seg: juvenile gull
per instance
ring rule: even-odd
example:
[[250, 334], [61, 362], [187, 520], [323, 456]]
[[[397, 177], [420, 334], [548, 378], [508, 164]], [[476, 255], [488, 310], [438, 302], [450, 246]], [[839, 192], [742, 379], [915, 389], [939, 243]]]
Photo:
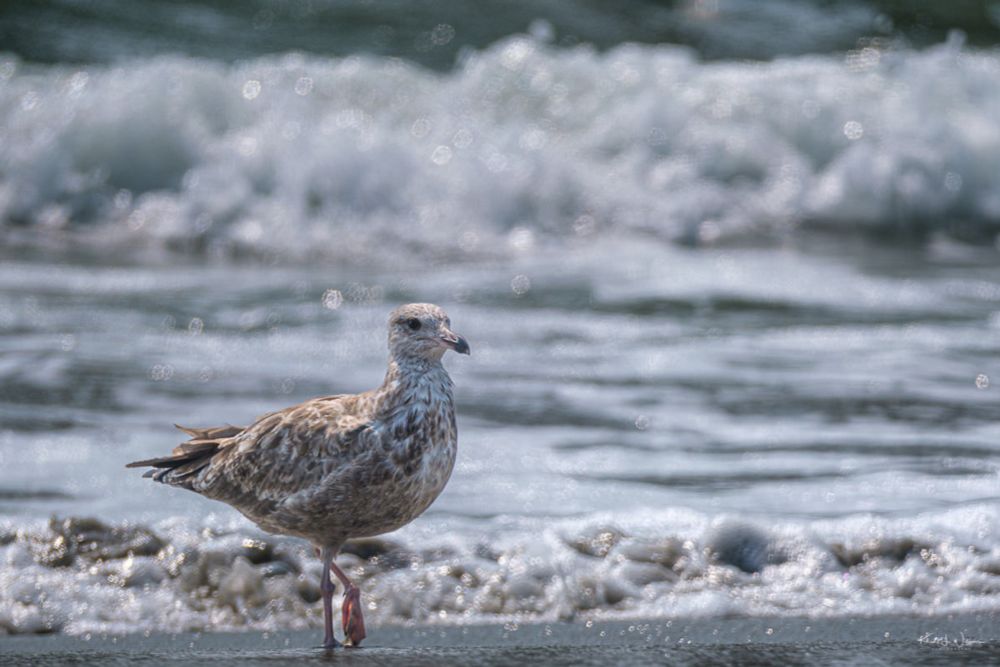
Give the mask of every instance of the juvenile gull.
[[432, 304], [407, 304], [392, 311], [388, 325], [389, 363], [382, 386], [360, 394], [320, 397], [261, 417], [248, 427], [179, 428], [192, 437], [174, 449], [171, 456], [128, 463], [128, 467], [153, 467], [144, 476], [228, 503], [267, 532], [301, 537], [316, 546], [324, 565], [321, 585], [324, 607], [325, 648], [338, 647], [333, 631], [331, 570], [345, 587], [341, 619], [347, 645], [358, 645], [365, 636], [359, 590], [333, 561], [346, 539], [378, 535], [401, 528], [425, 511], [445, 487], [456, 459], [457, 437], [451, 380], [440, 360], [447, 349], [469, 355], [468, 342], [450, 330], [450, 320], [441, 308]]

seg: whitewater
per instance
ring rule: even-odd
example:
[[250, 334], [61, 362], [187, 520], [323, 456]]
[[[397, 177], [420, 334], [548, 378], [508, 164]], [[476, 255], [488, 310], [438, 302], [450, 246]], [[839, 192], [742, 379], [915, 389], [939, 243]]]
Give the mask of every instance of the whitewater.
[[937, 230], [991, 242], [1000, 216], [999, 57], [992, 51], [963, 49], [961, 37], [921, 51], [865, 47], [844, 56], [808, 55], [755, 63], [703, 62], [688, 47], [623, 45], [602, 53], [588, 47], [556, 48], [536, 36], [512, 36], [481, 52], [467, 52], [453, 72], [433, 72], [398, 59], [363, 56], [328, 58], [291, 54], [230, 64], [167, 55], [117, 66], [37, 66], [7, 56], [0, 66], [0, 142], [0, 219], [8, 239], [66, 229], [84, 243], [192, 248], [220, 254], [353, 259], [418, 252], [459, 259], [496, 255], [520, 243], [606, 234], [627, 234], [698, 245], [737, 240], [781, 239], [802, 227], [924, 233]]
[[5, 52], [0, 67], [0, 633], [88, 633], [317, 627], [318, 565], [306, 545], [262, 534], [226, 507], [137, 478], [122, 466], [175, 445], [174, 424], [244, 423], [269, 410], [308, 398], [375, 387], [384, 369], [383, 320], [393, 305], [409, 301], [441, 302], [476, 352], [468, 364], [455, 365], [460, 457], [450, 486], [423, 519], [397, 533], [353, 547], [341, 563], [359, 580], [373, 622], [429, 623], [758, 616], [938, 615], [1000, 609], [997, 483], [1000, 286], [996, 244], [1000, 219], [1000, 55], [957, 34], [924, 48], [871, 38], [844, 52], [777, 54], [766, 60], [711, 60], [689, 46], [624, 42], [605, 48], [563, 44], [543, 22], [531, 30], [459, 52], [454, 66], [432, 69], [400, 56], [292, 52], [227, 59], [171, 53], [50, 64]]

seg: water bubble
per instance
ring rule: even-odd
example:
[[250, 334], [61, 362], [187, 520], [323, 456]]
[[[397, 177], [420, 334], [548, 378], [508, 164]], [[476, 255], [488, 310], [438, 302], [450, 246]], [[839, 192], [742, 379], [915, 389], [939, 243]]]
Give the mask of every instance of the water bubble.
[[300, 77], [296, 82], [294, 88], [295, 93], [301, 96], [307, 96], [312, 92], [314, 85], [313, 79], [309, 77]]
[[525, 274], [519, 274], [514, 276], [510, 283], [511, 288], [515, 295], [522, 296], [530, 290], [531, 286], [531, 281]]
[[533, 151], [539, 150], [544, 147], [547, 142], [548, 137], [546, 132], [540, 129], [536, 128], [528, 131], [522, 134], [519, 141], [520, 147], [526, 150]]
[[551, 23], [543, 19], [533, 19], [529, 25], [528, 32], [535, 40], [542, 42], [552, 42], [555, 37], [555, 30]]
[[652, 127], [647, 134], [647, 143], [651, 146], [655, 147], [658, 146], [662, 146], [668, 143], [669, 138], [666, 132], [661, 127]]
[[240, 223], [236, 230], [238, 238], [250, 243], [255, 243], [263, 236], [264, 230], [263, 224], [259, 221], [255, 219], [248, 219]]
[[444, 145], [440, 145], [436, 147], [431, 156], [431, 161], [438, 166], [443, 166], [449, 163], [452, 157], [452, 151], [450, 147]]
[[848, 139], [853, 141], [861, 138], [864, 133], [863, 125], [857, 121], [848, 121], [843, 128], [843, 133]]
[[251, 79], [245, 82], [242, 89], [242, 95], [245, 99], [250, 100], [257, 98], [261, 91], [261, 84], [259, 80]]
[[115, 195], [113, 200], [115, 208], [124, 209], [129, 208], [131, 205], [133, 197], [131, 191], [127, 189], [120, 189]]
[[76, 346], [76, 339], [75, 335], [71, 334], [65, 334], [61, 339], [60, 344], [60, 348], [64, 351], [72, 351]]
[[412, 124], [410, 132], [416, 138], [424, 138], [431, 132], [431, 124], [429, 120], [425, 118], [419, 118]]
[[257, 152], [258, 142], [255, 137], [247, 136], [240, 139], [237, 146], [237, 150], [239, 154], [245, 157], [251, 157]]
[[513, 71], [520, 69], [524, 63], [534, 52], [534, 47], [528, 40], [522, 39], [518, 39], [508, 44], [502, 51], [500, 57], [500, 61], [502, 66], [507, 69]]
[[9, 59], [0, 61], [0, 80], [6, 80], [12, 78], [16, 71], [17, 65], [15, 61]]
[[252, 312], [246, 312], [240, 315], [239, 320], [239, 325], [244, 331], [249, 330], [257, 326], [258, 318], [256, 314]]
[[193, 224], [194, 230], [197, 234], [203, 234], [209, 230], [213, 224], [213, 219], [208, 214], [202, 213], [196, 217]]
[[29, 91], [23, 95], [21, 99], [21, 108], [26, 111], [30, 111], [36, 108], [40, 100], [40, 96], [34, 91]]
[[877, 14], [873, 21], [873, 27], [880, 32], [887, 34], [892, 33], [894, 26], [894, 22], [892, 18], [885, 14]]
[[190, 335], [195, 336], [199, 335], [203, 332], [204, 328], [203, 320], [197, 317], [193, 317], [190, 321], [187, 328]]
[[363, 110], [356, 108], [349, 108], [340, 111], [336, 116], [335, 121], [336, 125], [340, 128], [363, 129], [371, 121]]
[[706, 244], [714, 243], [722, 234], [720, 226], [716, 221], [710, 220], [704, 220], [698, 227], [697, 233], [699, 241]]
[[61, 228], [67, 226], [70, 218], [68, 210], [65, 207], [53, 204], [47, 206], [39, 213], [38, 218], [40, 224], [46, 227], [53, 228]]
[[592, 234], [596, 228], [596, 221], [593, 216], [587, 214], [583, 214], [576, 219], [573, 224], [573, 232], [580, 236], [586, 236]]
[[353, 303], [366, 304], [371, 304], [380, 303], [384, 297], [384, 289], [381, 285], [375, 284], [370, 286], [359, 283], [351, 283], [348, 289], [346, 298]]
[[847, 53], [845, 61], [848, 68], [852, 71], [862, 71], [870, 69], [878, 65], [881, 57], [881, 52], [877, 49], [869, 46], [856, 51], [851, 51]]
[[140, 210], [135, 210], [127, 217], [127, 226], [134, 231], [139, 230], [145, 223], [145, 214]]
[[323, 307], [332, 310], [336, 310], [343, 304], [343, 296], [340, 290], [334, 289], [328, 289], [323, 293], [322, 300]]
[[455, 147], [461, 149], [469, 147], [473, 142], [473, 133], [466, 129], [460, 129], [454, 134], [452, 142]]
[[86, 86], [89, 80], [89, 74], [84, 71], [78, 71], [69, 79], [69, 90], [71, 94], [80, 94]]
[[451, 42], [455, 35], [455, 29], [449, 24], [443, 23], [436, 26], [431, 32], [430, 38], [432, 43], [436, 46], [442, 46]]
[[492, 173], [499, 173], [505, 170], [508, 162], [506, 157], [502, 154], [498, 152], [491, 152], [485, 159], [486, 166]]
[[713, 19], [719, 12], [719, 0], [695, 0], [687, 7], [687, 11], [693, 16], [700, 20]]
[[174, 368], [168, 364], [154, 364], [150, 371], [150, 378], [154, 381], [158, 382], [170, 380], [173, 376], [174, 372]]
[[529, 229], [522, 227], [516, 227], [508, 234], [508, 242], [511, 247], [516, 250], [521, 251], [527, 250], [534, 245], [534, 233]]
[[951, 171], [946, 173], [944, 180], [944, 185], [947, 190], [951, 192], [957, 192], [961, 190], [963, 183], [962, 177], [958, 173]]
[[636, 429], [642, 431], [648, 429], [650, 424], [650, 420], [648, 416], [640, 414], [635, 418], [634, 423]]
[[975, 379], [975, 384], [977, 388], [982, 389], [988, 389], [990, 382], [989, 377], [985, 374], [978, 374]]

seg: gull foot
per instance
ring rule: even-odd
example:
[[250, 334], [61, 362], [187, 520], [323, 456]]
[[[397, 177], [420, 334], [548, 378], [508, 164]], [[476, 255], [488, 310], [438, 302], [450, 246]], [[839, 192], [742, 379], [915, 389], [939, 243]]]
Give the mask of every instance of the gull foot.
[[360, 590], [352, 584], [346, 587], [342, 609], [342, 625], [345, 636], [345, 646], [358, 647], [366, 635], [360, 597]]

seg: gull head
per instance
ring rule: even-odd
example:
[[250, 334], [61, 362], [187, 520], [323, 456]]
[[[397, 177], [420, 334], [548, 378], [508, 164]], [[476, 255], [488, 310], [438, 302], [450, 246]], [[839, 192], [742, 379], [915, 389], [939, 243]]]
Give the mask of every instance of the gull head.
[[450, 320], [444, 310], [434, 304], [414, 303], [398, 307], [391, 313], [388, 325], [389, 329], [388, 342], [391, 355], [396, 359], [421, 359], [429, 361], [438, 361], [448, 349], [464, 354], [470, 354], [470, 349], [466, 340], [450, 330]]

